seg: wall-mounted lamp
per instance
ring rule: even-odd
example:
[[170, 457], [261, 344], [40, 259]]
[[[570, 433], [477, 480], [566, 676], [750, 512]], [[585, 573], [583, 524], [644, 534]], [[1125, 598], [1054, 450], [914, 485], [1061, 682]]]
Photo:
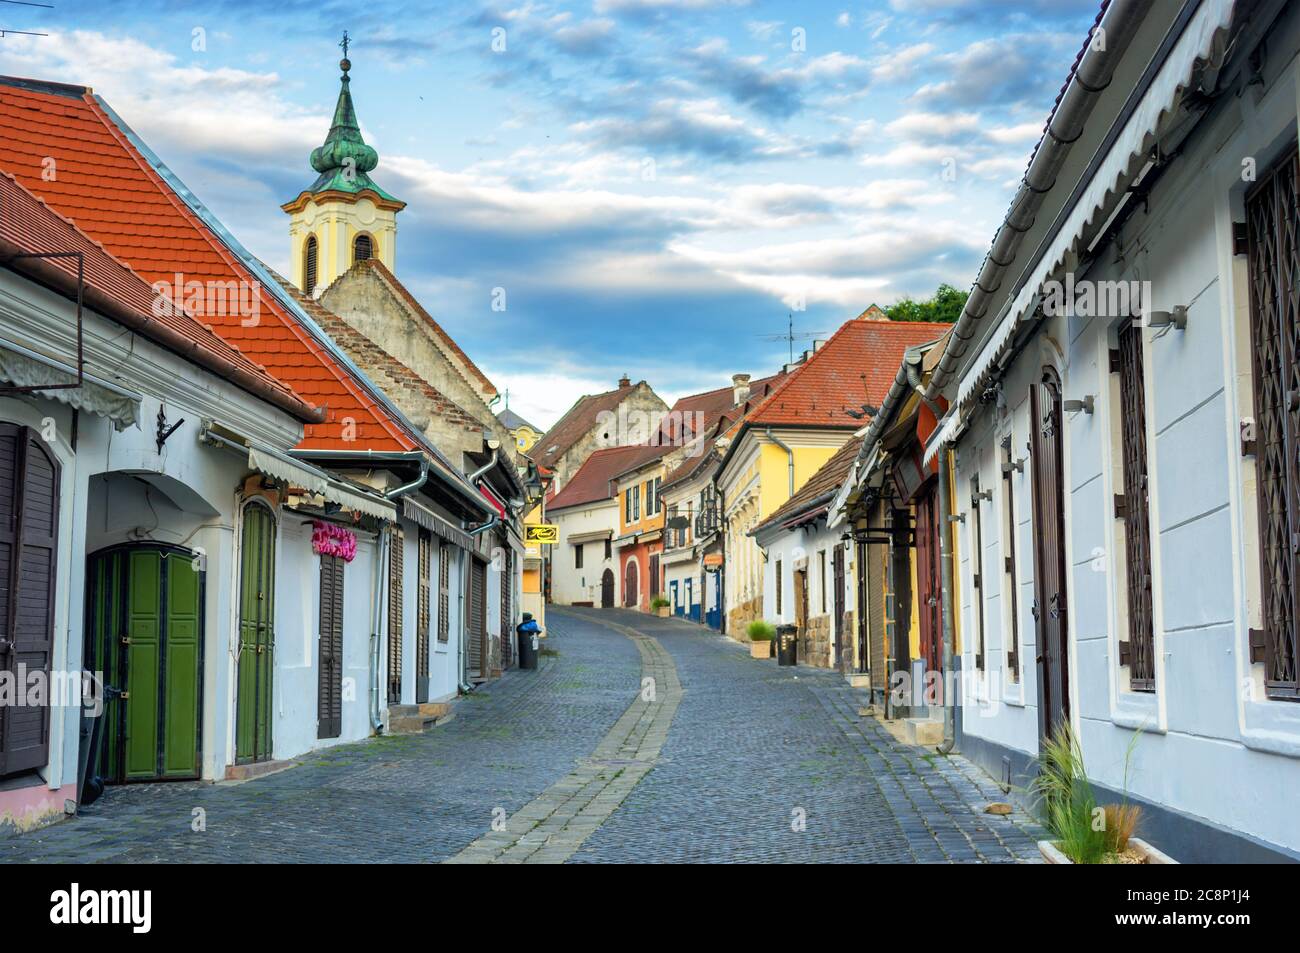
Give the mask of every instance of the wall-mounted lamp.
[[1166, 329], [1172, 327], [1181, 331], [1186, 329], [1187, 324], [1188, 310], [1186, 306], [1178, 306], [1169, 311], [1151, 311], [1148, 315], [1148, 325], [1155, 329]]
[[1081, 411], [1089, 415], [1094, 414], [1094, 397], [1091, 395], [1087, 395], [1080, 399], [1072, 399], [1063, 401], [1062, 407], [1065, 412], [1070, 413], [1076, 413]]

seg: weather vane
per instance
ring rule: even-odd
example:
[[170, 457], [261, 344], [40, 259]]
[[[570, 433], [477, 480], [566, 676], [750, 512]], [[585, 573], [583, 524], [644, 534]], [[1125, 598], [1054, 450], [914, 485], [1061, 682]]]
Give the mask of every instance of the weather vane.
[[350, 43], [348, 32], [345, 29], [342, 39], [339, 44], [343, 52], [344, 59], [346, 59], [348, 55], [348, 51]]

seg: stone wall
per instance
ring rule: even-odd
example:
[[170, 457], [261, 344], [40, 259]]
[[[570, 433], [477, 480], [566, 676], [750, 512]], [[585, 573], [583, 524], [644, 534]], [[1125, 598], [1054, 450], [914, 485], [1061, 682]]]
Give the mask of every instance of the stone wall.
[[727, 626], [728, 635], [737, 641], [748, 644], [750, 640], [745, 630], [748, 623], [762, 616], [762, 599], [760, 595], [737, 606], [729, 611], [727, 617], [728, 621]]
[[806, 623], [799, 635], [799, 663], [818, 667], [832, 668], [833, 640], [830, 615], [824, 615], [813, 618]]

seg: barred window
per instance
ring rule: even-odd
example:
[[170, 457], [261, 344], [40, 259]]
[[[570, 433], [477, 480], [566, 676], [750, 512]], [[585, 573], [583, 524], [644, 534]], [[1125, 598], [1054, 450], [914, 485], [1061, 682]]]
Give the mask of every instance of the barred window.
[[354, 262], [358, 262], [368, 260], [373, 257], [373, 241], [370, 235], [362, 233], [356, 236], [354, 240], [354, 253], [353, 258]]
[[1300, 195], [1300, 164], [1295, 143], [1289, 145], [1283, 159], [1266, 172], [1246, 197], [1247, 240], [1255, 429], [1252, 449], [1255, 455], [1261, 570], [1262, 629], [1250, 631], [1251, 663], [1263, 663], [1266, 690], [1270, 698], [1300, 700], [1300, 680], [1297, 676], [1298, 629], [1297, 608], [1300, 599], [1300, 433], [1300, 238], [1296, 210]]

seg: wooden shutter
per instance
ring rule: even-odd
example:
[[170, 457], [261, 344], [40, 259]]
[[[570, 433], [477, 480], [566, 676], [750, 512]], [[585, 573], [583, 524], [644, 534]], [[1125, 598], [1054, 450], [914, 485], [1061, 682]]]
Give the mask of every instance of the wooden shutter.
[[783, 610], [783, 565], [782, 560], [777, 559], [774, 572], [775, 578], [775, 613], [780, 616]]
[[502, 667], [507, 668], [512, 664], [514, 647], [512, 613], [513, 552], [507, 546], [504, 550], [500, 587], [500, 616]]
[[431, 599], [431, 569], [433, 537], [430, 531], [423, 528], [419, 530], [417, 567], [418, 583], [417, 628], [417, 677], [421, 690], [426, 684], [429, 677], [430, 659]]
[[[882, 691], [887, 687], [888, 665], [886, 659], [886, 568], [889, 549], [887, 544], [875, 543], [866, 545], [866, 571], [869, 655], [868, 665], [873, 691]], [[870, 538], [879, 539], [884, 536], [880, 506], [875, 506], [872, 515], [872, 531]]]
[[388, 702], [393, 705], [401, 702], [404, 613], [403, 608], [404, 538], [401, 528], [394, 527], [391, 533], [390, 546], [389, 608], [388, 619]]
[[1016, 470], [1011, 451], [1011, 436], [1007, 435], [1003, 442], [1002, 481], [1004, 518], [1004, 529], [1006, 542], [1003, 560], [1004, 588], [1009, 600], [1009, 623], [1007, 629], [1006, 644], [1007, 658], [1006, 662], [1010, 677], [1014, 680], [1019, 680], [1019, 650], [1018, 581], [1016, 573], [1016, 544], [1017, 526], [1015, 516], [1013, 474]]
[[318, 245], [316, 237], [312, 235], [306, 239], [304, 254], [304, 286], [303, 291], [309, 296], [313, 295], [317, 283], [318, 273]]
[[1055, 371], [1049, 367], [1031, 388], [1032, 456], [1033, 475], [1035, 560], [1035, 612], [1037, 631], [1040, 737], [1053, 736], [1069, 719], [1068, 627], [1068, 573], [1065, 557], [1063, 434], [1062, 398], [1060, 380]]
[[338, 738], [341, 734], [342, 704], [343, 627], [344, 560], [336, 556], [321, 555], [320, 584], [320, 632], [318, 644], [318, 738]]
[[653, 598], [658, 596], [660, 591], [660, 560], [658, 554], [649, 556], [649, 596]]
[[451, 547], [446, 544], [440, 544], [438, 561], [439, 571], [437, 639], [441, 642], [448, 642], [450, 629], [449, 625], [450, 591], [450, 575]]
[[975, 663], [977, 670], [983, 670], [985, 662], [984, 606], [984, 582], [982, 566], [983, 551], [981, 513], [981, 494], [978, 477], [971, 479], [971, 519], [972, 549], [971, 558], [973, 591], [971, 600], [974, 619], [975, 641]]
[[358, 262], [369, 260], [373, 255], [373, 243], [370, 235], [366, 234], [359, 234], [354, 240], [354, 262]]
[[1263, 631], [1253, 635], [1252, 660], [1264, 662], [1267, 695], [1282, 699], [1300, 699], [1297, 656], [1300, 651], [1300, 620], [1296, 617], [1300, 598], [1300, 240], [1296, 209], [1300, 198], [1300, 160], [1293, 142], [1284, 156], [1248, 194], [1246, 205], [1253, 376], [1256, 422], [1256, 476], [1259, 516]]
[[[835, 545], [832, 556], [833, 588], [831, 605], [833, 641], [836, 653], [836, 665], [843, 671], [849, 671], [846, 662], [847, 651], [844, 637], [845, 593], [845, 574], [846, 570], [843, 545]], [[820, 553], [820, 561], [823, 611], [826, 606], [826, 569], [825, 552]]]
[[1141, 328], [1127, 323], [1118, 335], [1118, 372], [1120, 376], [1121, 430], [1124, 493], [1123, 504], [1116, 513], [1124, 522], [1128, 627], [1126, 641], [1120, 644], [1120, 661], [1130, 666], [1130, 688], [1135, 691], [1155, 691], [1155, 675], [1152, 600], [1152, 567], [1148, 491], [1144, 373]]
[[484, 668], [486, 660], [484, 648], [486, 629], [486, 579], [485, 564], [477, 558], [472, 558], [470, 562], [469, 597], [466, 656], [470, 677], [481, 679], [487, 676]]
[[[53, 647], [59, 492], [59, 465], [35, 431], [14, 424], [0, 423], [0, 588], [0, 672], [11, 685], [23, 684], [36, 672], [47, 682]], [[45, 766], [49, 758], [49, 706], [44, 704], [0, 706], [0, 776]]]

